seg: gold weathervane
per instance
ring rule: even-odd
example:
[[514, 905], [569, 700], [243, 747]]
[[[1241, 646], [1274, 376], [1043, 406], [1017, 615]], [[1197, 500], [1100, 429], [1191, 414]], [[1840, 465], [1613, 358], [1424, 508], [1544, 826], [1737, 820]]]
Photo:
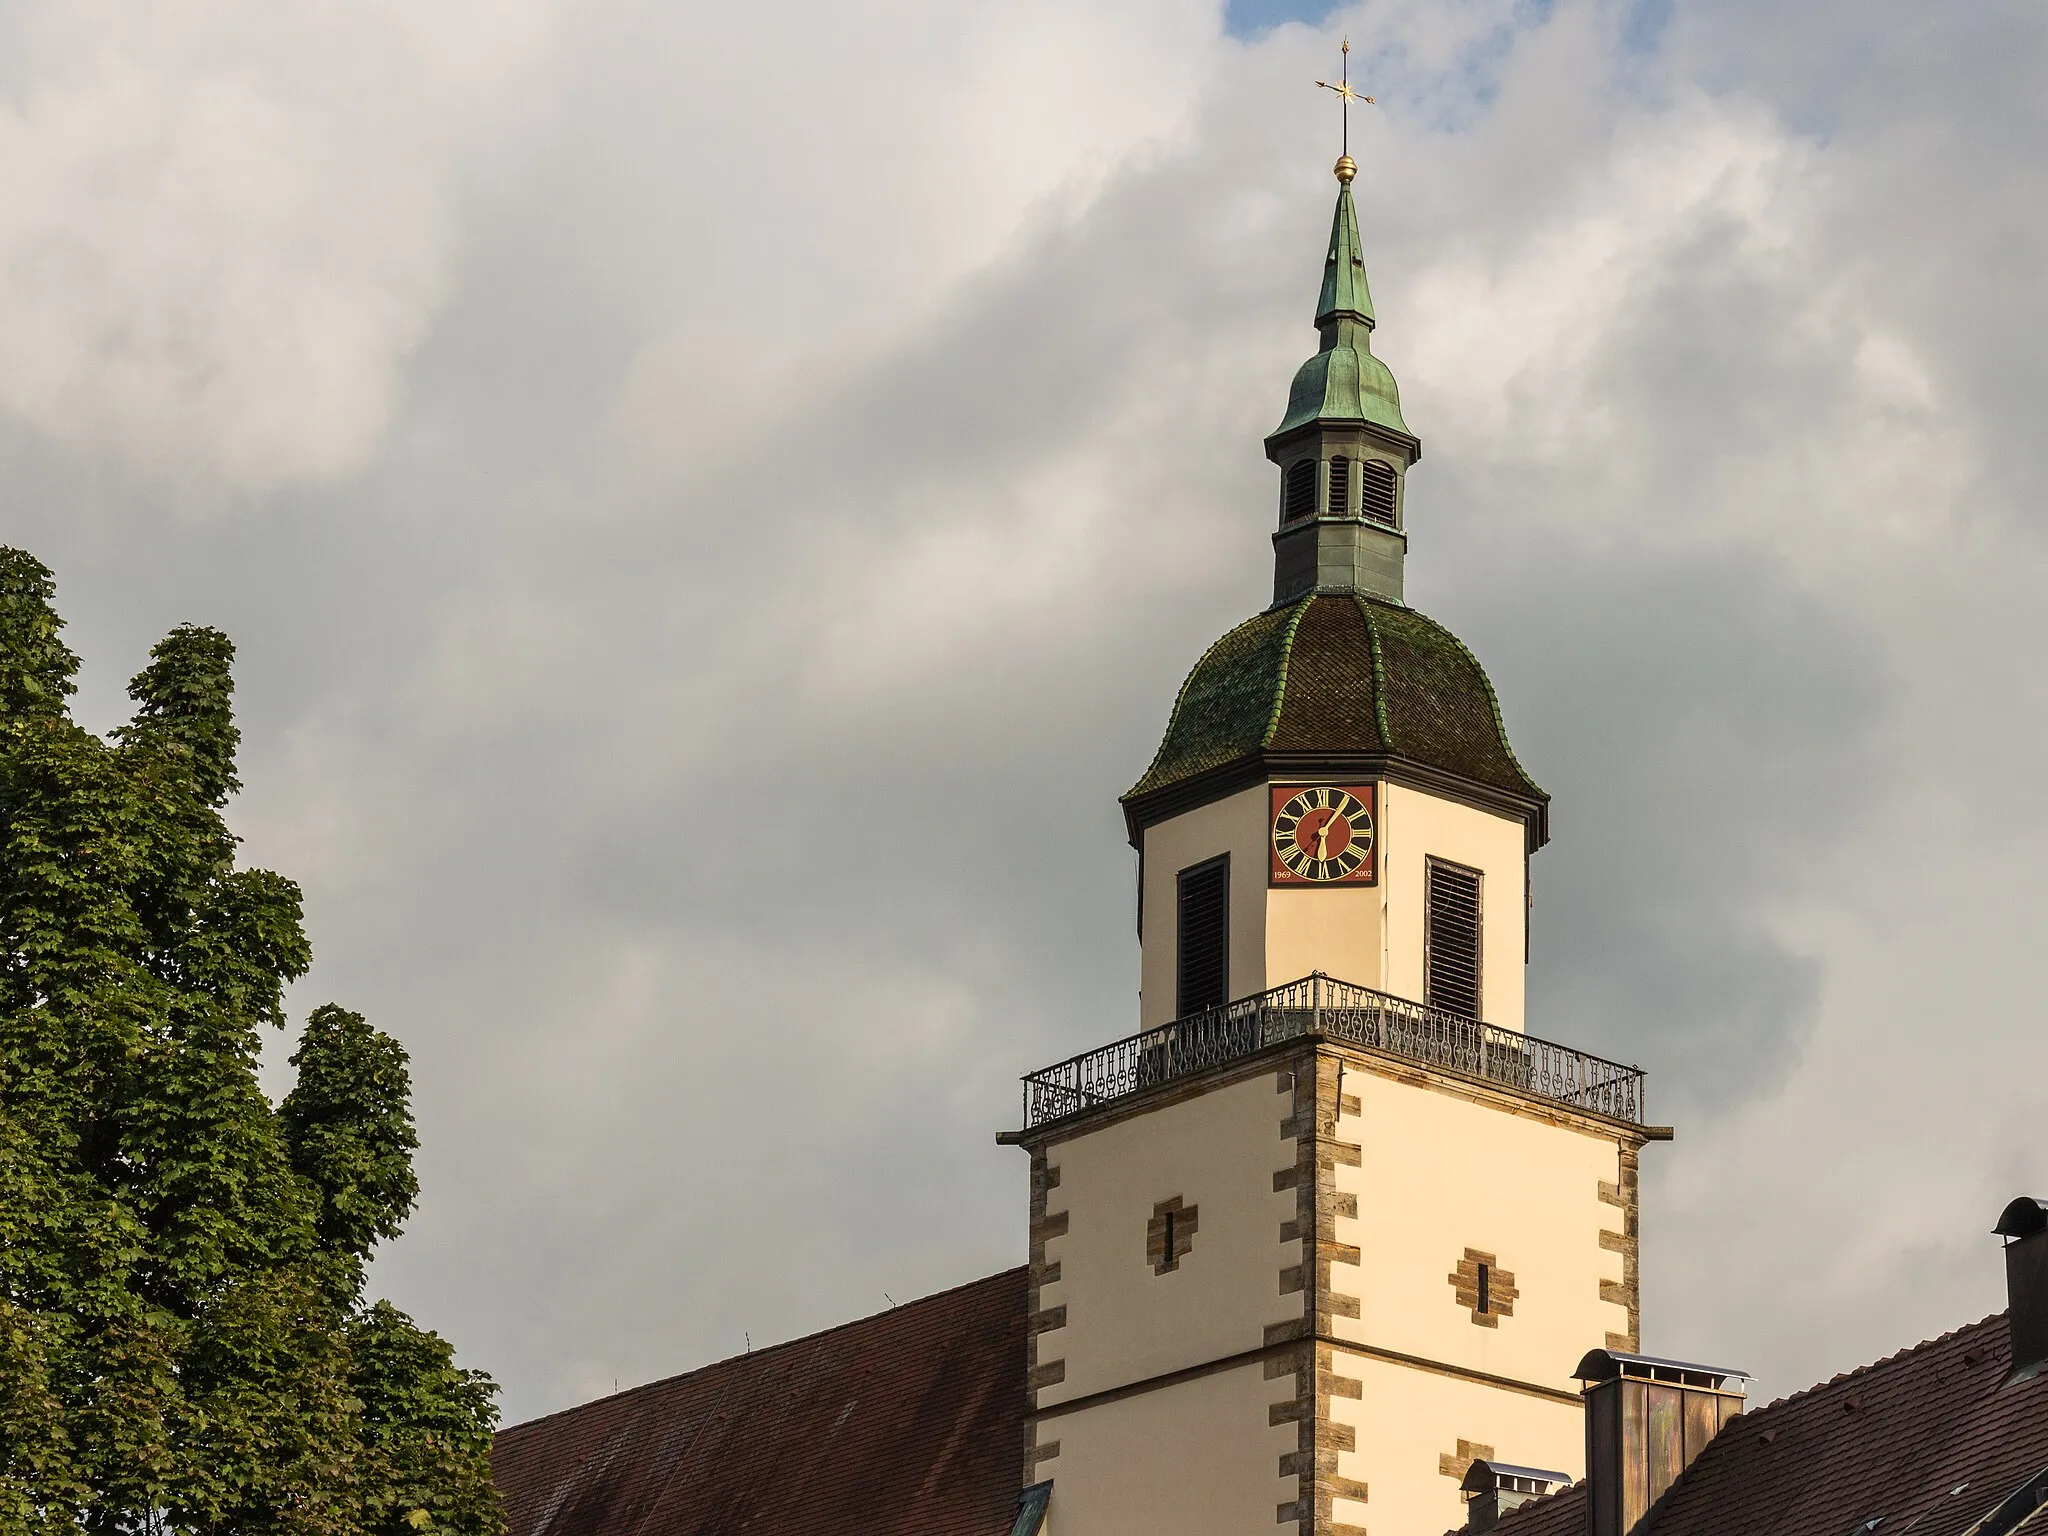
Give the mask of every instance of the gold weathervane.
[[1342, 42], [1342, 72], [1339, 82], [1335, 83], [1319, 80], [1314, 83], [1319, 87], [1330, 90], [1338, 96], [1342, 105], [1342, 155], [1335, 167], [1335, 173], [1340, 182], [1348, 184], [1356, 176], [1356, 164], [1348, 153], [1348, 111], [1353, 102], [1375, 104], [1375, 98], [1357, 92], [1348, 84], [1348, 65], [1349, 43], [1347, 35]]

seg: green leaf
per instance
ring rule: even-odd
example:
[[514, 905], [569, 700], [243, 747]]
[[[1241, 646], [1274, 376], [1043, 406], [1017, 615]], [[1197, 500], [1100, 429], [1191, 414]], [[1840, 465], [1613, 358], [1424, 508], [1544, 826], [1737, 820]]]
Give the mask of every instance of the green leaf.
[[77, 659], [62, 645], [50, 571], [22, 551], [0, 550], [0, 1532], [178, 1530], [205, 1536], [403, 1536], [429, 1527], [492, 1536], [504, 1527], [487, 1468], [496, 1389], [484, 1374], [456, 1367], [450, 1346], [384, 1303], [362, 1303], [363, 1265], [376, 1242], [396, 1236], [417, 1195], [406, 1052], [357, 1015], [329, 1005], [313, 1014], [294, 1059], [300, 1080], [283, 1105], [272, 1107], [256, 1078], [263, 1029], [283, 1023], [283, 990], [311, 964], [297, 886], [277, 874], [240, 868], [222, 810], [237, 785], [231, 642], [217, 631], [181, 625], [131, 685], [136, 717], [109, 742], [79, 728], [67, 713]]

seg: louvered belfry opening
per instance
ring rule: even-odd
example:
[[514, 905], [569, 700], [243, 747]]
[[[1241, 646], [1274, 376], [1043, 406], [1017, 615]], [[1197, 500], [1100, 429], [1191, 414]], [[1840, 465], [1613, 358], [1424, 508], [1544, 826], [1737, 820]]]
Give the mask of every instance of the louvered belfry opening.
[[1481, 893], [1479, 872], [1432, 859], [1427, 864], [1425, 946], [1425, 1004], [1475, 1020], [1480, 1017], [1481, 983]]
[[1315, 512], [1317, 460], [1304, 459], [1290, 466], [1286, 474], [1283, 507], [1283, 523], [1290, 523], [1313, 517]]
[[1177, 1017], [1184, 1017], [1228, 1003], [1228, 855], [1185, 869], [1178, 874], [1177, 907]]
[[1350, 462], [1347, 457], [1337, 456], [1329, 461], [1329, 476], [1327, 506], [1329, 515], [1333, 517], [1349, 516]]
[[1362, 477], [1361, 513], [1366, 518], [1390, 527], [1396, 524], [1397, 475], [1393, 467], [1383, 460], [1368, 458], [1360, 462]]

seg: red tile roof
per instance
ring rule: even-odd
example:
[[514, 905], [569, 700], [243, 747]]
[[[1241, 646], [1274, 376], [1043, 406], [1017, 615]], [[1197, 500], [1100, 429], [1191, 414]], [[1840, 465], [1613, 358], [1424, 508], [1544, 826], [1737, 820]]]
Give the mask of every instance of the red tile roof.
[[492, 1464], [514, 1536], [808, 1536], [837, 1530], [868, 1536], [1001, 1536], [1011, 1525], [1022, 1480], [1026, 1318], [1025, 1269], [1018, 1268], [797, 1341], [761, 1350], [507, 1429], [497, 1436]]
[[[1873, 1520], [1872, 1535], [1959, 1536], [2048, 1466], [2048, 1375], [2003, 1388], [2011, 1360], [2006, 1320], [2002, 1313], [1732, 1420], [1655, 1506], [1646, 1528], [1647, 1536], [1858, 1536]], [[1584, 1529], [1584, 1487], [1580, 1485], [1509, 1512], [1495, 1527], [1500, 1536], [1575, 1536]]]
[[[1531, 1501], [1501, 1516], [1494, 1530], [1506, 1536], [1584, 1536], [1586, 1517], [1584, 1484], [1580, 1482], [1549, 1496]], [[1445, 1536], [1458, 1536], [1455, 1531]]]

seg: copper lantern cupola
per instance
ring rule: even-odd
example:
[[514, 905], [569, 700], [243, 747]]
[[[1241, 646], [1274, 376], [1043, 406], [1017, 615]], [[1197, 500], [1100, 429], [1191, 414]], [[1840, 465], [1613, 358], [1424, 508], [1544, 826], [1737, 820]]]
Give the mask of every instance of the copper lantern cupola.
[[1295, 373], [1283, 422], [1264, 440], [1267, 456], [1280, 468], [1281, 494], [1275, 545], [1275, 605], [1284, 604], [1311, 591], [1355, 590], [1400, 603], [1406, 542], [1401, 485], [1407, 471], [1421, 456], [1421, 444], [1403, 422], [1395, 378], [1369, 348], [1375, 321], [1350, 184], [1355, 169], [1347, 156], [1336, 168], [1340, 183], [1315, 321], [1321, 346]]

